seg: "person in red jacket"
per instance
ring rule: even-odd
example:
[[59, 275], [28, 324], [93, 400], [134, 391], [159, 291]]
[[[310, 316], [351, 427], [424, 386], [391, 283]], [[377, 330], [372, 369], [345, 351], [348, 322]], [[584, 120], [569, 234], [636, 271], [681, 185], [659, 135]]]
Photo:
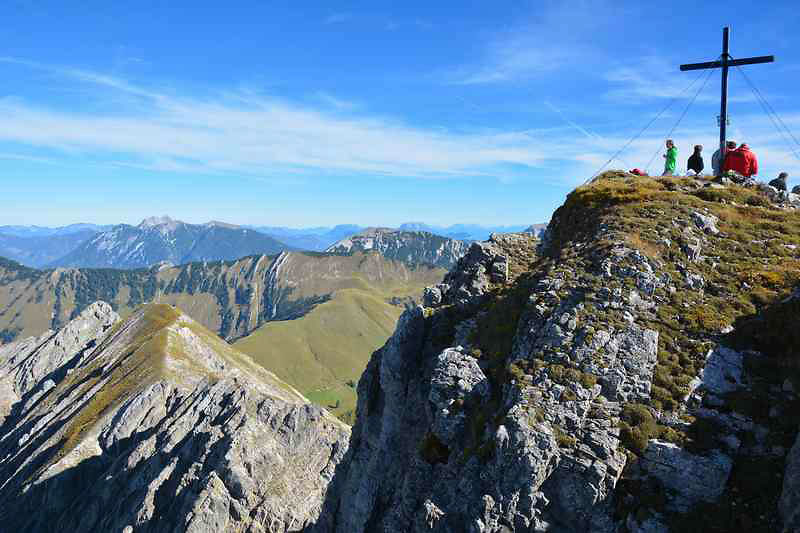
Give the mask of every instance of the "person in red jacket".
[[739, 148], [733, 151], [729, 151], [726, 155], [723, 171], [727, 171], [732, 170], [743, 176], [748, 178], [758, 173], [758, 165], [756, 156], [749, 148], [748, 144], [742, 143]]

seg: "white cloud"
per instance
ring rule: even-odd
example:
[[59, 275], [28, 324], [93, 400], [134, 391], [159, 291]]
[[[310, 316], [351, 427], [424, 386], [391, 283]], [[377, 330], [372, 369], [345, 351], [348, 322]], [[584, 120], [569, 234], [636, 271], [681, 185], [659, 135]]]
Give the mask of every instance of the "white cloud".
[[4, 152], [0, 152], [0, 159], [13, 160], [34, 162], [39, 163], [54, 164], [58, 164], [56, 161], [46, 158], [28, 155], [24, 154]]
[[[399, 120], [348, 109], [346, 114], [280, 100], [249, 91], [227, 92], [205, 99], [163, 94], [120, 79], [81, 70], [58, 68], [52, 72], [101, 87], [100, 97], [116, 102], [119, 92], [140, 96], [133, 106], [114, 109], [114, 114], [58, 110], [12, 98], [0, 99], [0, 151], [31, 154], [56, 161], [61, 153], [82, 157], [86, 162], [130, 166], [152, 170], [190, 173], [211, 173], [257, 179], [301, 178], [316, 174], [360, 174], [436, 178], [471, 175], [513, 180], [526, 175], [548, 175], [551, 182], [581, 183], [626, 142], [633, 131], [603, 137], [564, 116], [557, 107], [549, 105], [568, 125], [518, 131], [476, 131], [458, 134], [443, 129], [414, 127]], [[731, 131], [736, 140], [747, 140], [762, 157], [764, 169], [778, 168], [800, 175], [800, 168], [765, 117], [738, 116]], [[664, 141], [653, 134], [663, 125], [655, 124], [645, 137], [634, 143], [610, 166], [618, 168], [643, 167]], [[698, 142], [712, 148], [716, 141], [713, 128], [689, 126], [680, 128], [674, 136], [683, 153]], [[783, 117], [793, 129], [800, 123], [799, 116]], [[333, 100], [326, 103], [328, 108], [336, 106]], [[651, 171], [661, 163], [657, 158]]]
[[36, 62], [5, 56], [0, 56], [0, 63], [7, 63], [19, 65], [53, 74], [59, 76], [69, 77], [80, 82], [88, 83], [113, 89], [137, 96], [153, 99], [159, 99], [163, 96], [155, 92], [149, 91], [133, 85], [122, 79], [107, 75], [80, 69], [47, 65]]
[[[130, 109], [116, 109], [113, 115], [57, 110], [9, 98], [0, 101], [0, 141], [103, 158], [124, 154], [134, 164], [175, 170], [264, 174], [312, 169], [329, 172], [353, 172], [430, 177], [484, 173], [499, 165], [536, 166], [545, 156], [525, 134], [498, 132], [471, 134], [454, 134], [437, 130], [417, 128], [389, 118], [365, 115], [344, 117], [249, 92], [234, 92], [203, 100], [165, 94], [141, 88], [127, 81], [79, 69], [45, 66], [22, 61], [15, 62], [102, 87], [109, 101], [120, 92], [143, 97]], [[328, 106], [344, 109], [351, 104], [320, 93]]]
[[[672, 62], [660, 57], [648, 56], [636, 60], [635, 62], [613, 68], [605, 74], [605, 80], [611, 84], [612, 88], [606, 92], [605, 97], [616, 102], [642, 102], [654, 99], [692, 99], [697, 94], [696, 101], [702, 103], [719, 103], [719, 70], [709, 70], [680, 72], [678, 62]], [[755, 98], [748, 89], [742, 90], [729, 90], [729, 102], [733, 103], [756, 102]], [[733, 69], [730, 74], [731, 79], [739, 74]]]
[[324, 91], [319, 91], [314, 94], [315, 98], [329, 107], [336, 110], [345, 111], [355, 110], [358, 106], [356, 103], [338, 98]]

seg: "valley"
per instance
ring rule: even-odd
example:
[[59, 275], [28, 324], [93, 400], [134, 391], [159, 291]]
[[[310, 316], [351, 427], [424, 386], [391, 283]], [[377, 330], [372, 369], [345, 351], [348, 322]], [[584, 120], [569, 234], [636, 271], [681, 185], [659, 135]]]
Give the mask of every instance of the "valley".
[[355, 405], [355, 385], [370, 354], [387, 340], [405, 306], [421, 300], [422, 288], [440, 281], [446, 271], [440, 268], [387, 259], [377, 252], [356, 252], [352, 254], [284, 252], [274, 256], [258, 255], [233, 261], [199, 262], [173, 267], [166, 266], [131, 270], [95, 269], [70, 269], [36, 270], [0, 258], [0, 344], [58, 329], [95, 301], [106, 301], [124, 319], [142, 304], [152, 302], [173, 304], [211, 330], [237, 347], [316, 402], [351, 422]]

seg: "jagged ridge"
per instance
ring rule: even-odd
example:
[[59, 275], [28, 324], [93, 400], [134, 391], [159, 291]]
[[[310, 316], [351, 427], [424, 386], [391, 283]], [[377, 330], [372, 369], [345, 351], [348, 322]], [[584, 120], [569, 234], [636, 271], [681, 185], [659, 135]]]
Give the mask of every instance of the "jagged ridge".
[[122, 323], [107, 304], [95, 303], [56, 334], [5, 346], [0, 351], [0, 520], [9, 531], [151, 531], [296, 530], [317, 516], [325, 487], [346, 447], [347, 428], [320, 409], [311, 406], [300, 394], [173, 307], [163, 304], [146, 305]]

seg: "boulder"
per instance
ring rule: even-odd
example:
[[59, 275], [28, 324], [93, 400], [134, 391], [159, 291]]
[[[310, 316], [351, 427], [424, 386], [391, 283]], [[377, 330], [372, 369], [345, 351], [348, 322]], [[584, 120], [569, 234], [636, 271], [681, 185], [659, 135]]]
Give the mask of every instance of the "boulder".
[[672, 443], [651, 439], [640, 462], [643, 472], [657, 479], [662, 486], [670, 491], [673, 497], [668, 500], [668, 508], [678, 512], [686, 512], [694, 505], [700, 502], [715, 502], [723, 493], [733, 465], [731, 458], [715, 449], [706, 456], [695, 455]]
[[442, 442], [447, 443], [453, 441], [462, 428], [465, 417], [464, 410], [465, 403], [479, 402], [488, 396], [490, 391], [489, 381], [478, 364], [477, 359], [461, 352], [460, 348], [448, 348], [438, 356], [431, 378], [429, 400], [433, 409], [433, 431]]
[[696, 211], [692, 213], [692, 220], [697, 227], [704, 232], [711, 235], [718, 235], [720, 232], [716, 225], [720, 221], [717, 217], [711, 214], [704, 214]]

